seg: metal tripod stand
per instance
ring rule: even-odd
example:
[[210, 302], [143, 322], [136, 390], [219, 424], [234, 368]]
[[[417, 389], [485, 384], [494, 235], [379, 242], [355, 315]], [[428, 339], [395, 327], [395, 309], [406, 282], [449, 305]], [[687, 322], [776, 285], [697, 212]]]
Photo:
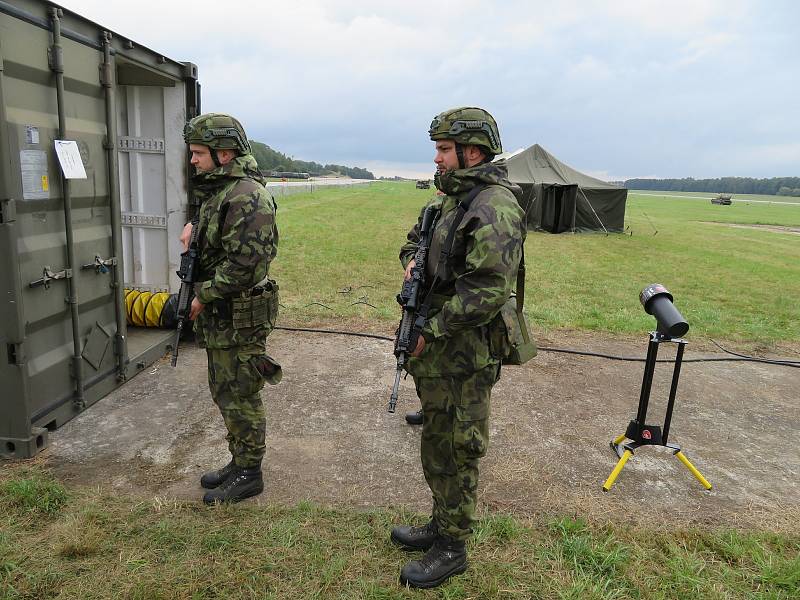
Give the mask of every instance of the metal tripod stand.
[[[669, 432], [685, 346], [687, 342], [681, 338], [673, 338], [660, 332], [651, 332], [636, 419], [630, 422], [625, 433], [612, 440], [610, 446], [620, 459], [603, 485], [603, 490], [608, 492], [629, 459], [637, 448], [647, 445], [659, 445], [672, 449], [673, 453], [708, 491], [713, 487], [694, 466], [683, 453], [679, 445], [668, 443]], [[658, 351], [659, 344], [669, 342], [678, 344], [669, 398], [663, 427], [646, 424], [646, 417]]]

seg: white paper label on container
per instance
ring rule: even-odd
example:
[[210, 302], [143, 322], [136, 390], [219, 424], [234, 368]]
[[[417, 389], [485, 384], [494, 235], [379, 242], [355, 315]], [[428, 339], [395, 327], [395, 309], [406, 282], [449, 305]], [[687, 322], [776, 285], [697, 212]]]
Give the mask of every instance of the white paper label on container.
[[68, 179], [86, 179], [87, 177], [77, 143], [71, 140], [55, 140], [55, 150], [65, 178]]
[[39, 130], [37, 127], [30, 125], [26, 126], [26, 141], [28, 144], [37, 145], [40, 143], [40, 139]]
[[47, 199], [50, 197], [48, 175], [47, 153], [42, 150], [22, 150], [20, 153], [20, 163], [23, 194], [23, 199], [28, 200]]

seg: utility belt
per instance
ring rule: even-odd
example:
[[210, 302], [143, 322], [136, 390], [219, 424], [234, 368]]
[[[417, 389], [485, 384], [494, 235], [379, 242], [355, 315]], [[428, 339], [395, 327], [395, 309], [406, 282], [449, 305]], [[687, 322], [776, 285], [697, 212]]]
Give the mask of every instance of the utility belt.
[[251, 328], [267, 324], [270, 328], [274, 327], [277, 319], [279, 304], [278, 284], [274, 281], [268, 280], [233, 297], [215, 300], [207, 306], [218, 319], [232, 321], [234, 329]]

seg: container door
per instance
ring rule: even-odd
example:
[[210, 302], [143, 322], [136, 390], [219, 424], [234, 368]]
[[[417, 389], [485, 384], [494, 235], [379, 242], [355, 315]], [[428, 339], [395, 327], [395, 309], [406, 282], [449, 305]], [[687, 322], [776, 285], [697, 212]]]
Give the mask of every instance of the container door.
[[2, 14], [3, 86], [8, 148], [17, 189], [11, 190], [16, 200], [15, 230], [20, 312], [24, 331], [24, 367], [17, 375], [26, 379], [26, 396], [9, 399], [15, 405], [26, 404], [31, 421], [39, 421], [66, 404], [70, 415], [83, 407], [69, 407], [75, 389], [71, 316], [67, 279], [75, 279], [82, 345], [86, 352], [82, 364], [87, 389], [115, 371], [112, 340], [116, 329], [109, 271], [96, 265], [112, 256], [105, 142], [106, 124], [104, 97], [98, 74], [102, 56], [99, 50], [62, 37], [67, 138], [76, 141], [87, 178], [71, 180], [72, 222], [76, 263], [68, 270], [62, 179], [54, 150], [59, 128], [55, 76], [48, 61], [51, 32], [31, 24]]

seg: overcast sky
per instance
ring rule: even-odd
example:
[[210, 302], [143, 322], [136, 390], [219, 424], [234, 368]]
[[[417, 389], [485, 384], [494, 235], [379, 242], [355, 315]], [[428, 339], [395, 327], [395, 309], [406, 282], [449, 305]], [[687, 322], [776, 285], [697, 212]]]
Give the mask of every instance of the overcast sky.
[[542, 2], [322, 0], [272, 2], [140, 0], [134, 3], [103, 0], [60, 0], [62, 5], [173, 59], [197, 63], [203, 90], [203, 111], [230, 112], [242, 120], [250, 137], [299, 159], [366, 167], [378, 175], [430, 176], [433, 150], [426, 132], [433, 115], [453, 106], [476, 105], [487, 108], [499, 122], [504, 149], [513, 150], [539, 143], [569, 165], [608, 180], [642, 177], [800, 176], [800, 3], [792, 0], [566, 0]]

